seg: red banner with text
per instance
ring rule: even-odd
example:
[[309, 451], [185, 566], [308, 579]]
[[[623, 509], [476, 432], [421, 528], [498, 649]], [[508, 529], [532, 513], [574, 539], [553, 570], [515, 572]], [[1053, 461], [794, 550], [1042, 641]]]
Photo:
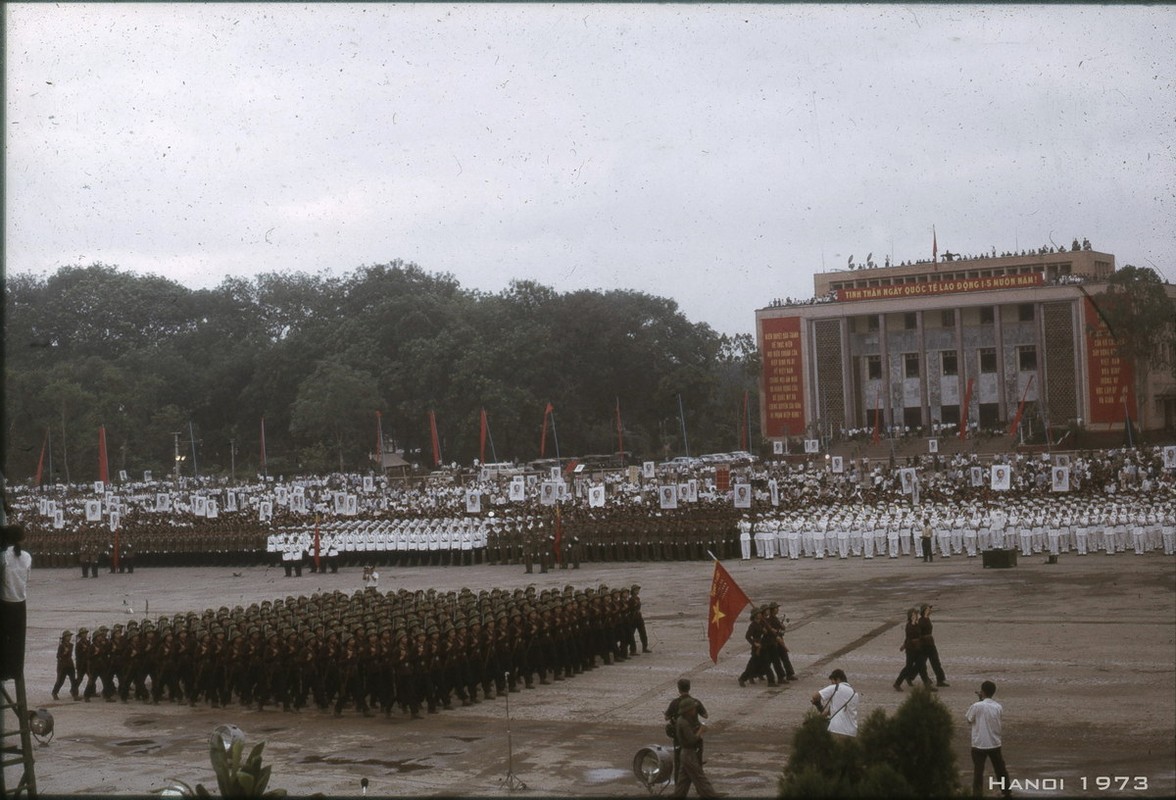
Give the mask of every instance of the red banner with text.
[[1087, 298], [1084, 304], [1090, 401], [1090, 417], [1088, 422], [1092, 424], [1122, 424], [1129, 412], [1133, 420], [1137, 419], [1135, 406], [1133, 370], [1129, 361], [1120, 356], [1116, 341], [1091, 300]]
[[835, 297], [839, 302], [913, 297], [944, 294], [1042, 286], [1045, 280], [1041, 272], [1016, 275], [991, 276], [945, 280], [936, 280], [919, 283], [908, 283], [897, 285], [840, 289], [836, 290]]
[[804, 390], [800, 327], [802, 321], [797, 317], [767, 318], [761, 321], [764, 390], [765, 394], [765, 437], [772, 438], [803, 434], [805, 421]]

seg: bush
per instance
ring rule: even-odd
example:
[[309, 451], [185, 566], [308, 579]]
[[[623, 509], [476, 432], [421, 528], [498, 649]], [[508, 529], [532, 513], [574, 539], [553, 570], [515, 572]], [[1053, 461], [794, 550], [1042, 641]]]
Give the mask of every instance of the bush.
[[813, 712], [808, 713], [795, 733], [791, 754], [778, 783], [778, 795], [783, 798], [833, 797], [866, 798], [944, 797], [959, 794], [959, 783], [952, 746], [952, 716], [946, 706], [927, 690], [915, 689], [892, 717], [877, 708], [861, 723], [857, 739], [828, 733], [826, 719]]

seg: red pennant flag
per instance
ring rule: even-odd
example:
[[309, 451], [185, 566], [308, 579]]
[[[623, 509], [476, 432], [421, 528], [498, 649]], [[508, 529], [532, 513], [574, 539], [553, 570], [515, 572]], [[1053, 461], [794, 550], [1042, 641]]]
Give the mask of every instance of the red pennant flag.
[[99, 469], [99, 480], [103, 482], [104, 487], [109, 487], [109, 473], [107, 452], [106, 435], [104, 426], [100, 426], [99, 431], [98, 451]]
[[480, 464], [486, 464], [485, 454], [487, 434], [488, 425], [486, 411], [481, 408], [480, 417], [480, 434], [479, 438], [480, 446]]
[[46, 434], [43, 440], [43, 444], [38, 462], [34, 485], [38, 487], [41, 485], [43, 473], [43, 468], [49, 431], [47, 427]]
[[316, 513], [315, 521], [314, 542], [314, 563], [316, 571], [321, 571], [320, 562], [320, 535], [319, 518]]
[[441, 453], [435, 415], [435, 411], [429, 410], [429, 417], [432, 448], [433, 452], [434, 466], [440, 465], [441, 461]]
[[553, 406], [551, 402], [548, 402], [545, 409], [542, 426], [540, 449], [540, 458], [543, 458], [545, 454], [545, 443], [549, 417], [553, 412]]
[[749, 599], [716, 558], [708, 605], [708, 638], [712, 662], [717, 663], [717, 657], [720, 650], [732, 634], [737, 619], [742, 610], [750, 603]]
[[933, 228], [933, 256], [932, 261], [935, 262], [937, 261], [937, 240], [934, 225]]

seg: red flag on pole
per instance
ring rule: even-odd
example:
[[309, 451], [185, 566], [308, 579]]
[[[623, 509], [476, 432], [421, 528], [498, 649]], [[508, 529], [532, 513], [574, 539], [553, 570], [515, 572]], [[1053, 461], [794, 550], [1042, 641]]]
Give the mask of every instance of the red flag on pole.
[[441, 461], [441, 453], [435, 415], [435, 411], [429, 410], [429, 418], [432, 448], [433, 452], [434, 466], [440, 465]]
[[968, 417], [968, 413], [973, 387], [973, 378], [969, 378], [966, 387], [965, 395], [960, 419], [959, 436], [960, 440], [966, 440], [967, 436]]
[[540, 449], [540, 458], [543, 458], [545, 454], [545, 443], [549, 417], [553, 412], [553, 406], [551, 402], [548, 402], [545, 409], [542, 426]]
[[732, 634], [737, 619], [742, 610], [750, 603], [749, 599], [716, 558], [709, 596], [708, 611], [708, 638], [712, 662], [717, 663], [717, 657], [720, 650]]
[[44, 461], [49, 432], [47, 427], [38, 463], [34, 483], [35, 486], [39, 487], [42, 481]]
[[937, 240], [935, 232], [935, 228], [933, 225], [933, 256], [932, 261], [935, 262], [937, 261]]
[[314, 556], [313, 558], [316, 572], [321, 571], [320, 562], [320, 545], [321, 541], [320, 536], [319, 517], [316, 513], [315, 519], [314, 542]]
[[99, 479], [105, 486], [109, 486], [109, 473], [107, 452], [106, 435], [104, 426], [100, 426], [99, 431], [98, 451], [99, 469]]
[[1035, 378], [1035, 374], [1031, 374], [1021, 398], [1014, 418], [1011, 424], [1008, 432], [1010, 436], [1015, 436], [1021, 420], [1028, 392]]
[[480, 417], [480, 433], [479, 437], [480, 447], [480, 463], [486, 464], [485, 453], [488, 425], [487, 416], [485, 410], [481, 408]]

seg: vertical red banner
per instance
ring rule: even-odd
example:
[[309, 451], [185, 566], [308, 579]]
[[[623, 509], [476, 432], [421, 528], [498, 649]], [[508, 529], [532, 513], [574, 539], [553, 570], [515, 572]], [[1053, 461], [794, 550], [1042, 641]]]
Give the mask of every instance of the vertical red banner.
[[104, 487], [109, 487], [109, 474], [106, 435], [104, 426], [100, 426], [98, 442], [99, 480], [103, 482]]
[[763, 362], [763, 380], [766, 422], [764, 436], [768, 438], [776, 438], [803, 432], [805, 424], [804, 380], [801, 347], [801, 319], [796, 317], [762, 319], [760, 324]]
[[1125, 410], [1133, 419], [1137, 419], [1134, 391], [1133, 368], [1129, 361], [1120, 356], [1117, 342], [1091, 301], [1088, 297], [1084, 302], [1090, 406], [1089, 424], [1120, 424], [1124, 422]]

